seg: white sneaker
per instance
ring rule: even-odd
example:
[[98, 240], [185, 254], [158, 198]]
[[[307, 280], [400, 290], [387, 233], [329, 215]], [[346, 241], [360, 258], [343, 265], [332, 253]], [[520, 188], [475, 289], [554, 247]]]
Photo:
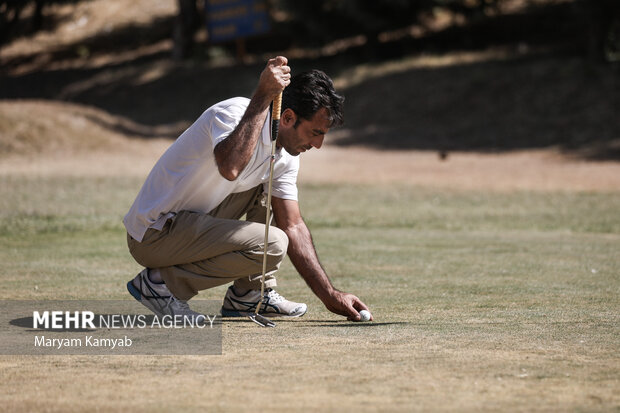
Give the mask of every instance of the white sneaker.
[[155, 283], [150, 280], [148, 274], [148, 267], [141, 272], [132, 280], [127, 283], [127, 288], [131, 295], [160, 318], [164, 316], [184, 316], [197, 323], [204, 323], [207, 316], [191, 310], [187, 302], [176, 298], [168, 289], [165, 283]]
[[[271, 288], [265, 290], [259, 314], [267, 316], [282, 317], [299, 317], [304, 315], [307, 310], [307, 305], [303, 303], [298, 303], [287, 300]], [[242, 295], [238, 295], [233, 286], [228, 288], [221, 311], [222, 316], [229, 317], [239, 317], [251, 315], [255, 313], [256, 307], [260, 300], [260, 290], [250, 290]]]

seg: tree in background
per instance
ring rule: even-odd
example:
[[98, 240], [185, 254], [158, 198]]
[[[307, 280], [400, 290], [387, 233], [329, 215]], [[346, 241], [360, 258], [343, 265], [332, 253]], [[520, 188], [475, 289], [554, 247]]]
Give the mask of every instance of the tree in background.
[[35, 3], [35, 10], [32, 18], [30, 28], [25, 32], [35, 32], [41, 29], [43, 20], [43, 7], [45, 6], [46, 0], [34, 0], [30, 1], [26, 0], [0, 0], [0, 44], [5, 42], [17, 35], [19, 25], [23, 10], [32, 3]]
[[[363, 34], [366, 38], [366, 47], [372, 54], [379, 50], [379, 34], [421, 23], [421, 16], [432, 15], [438, 11], [448, 12], [463, 24], [480, 21], [498, 14], [501, 5], [510, 0], [314, 0], [310, 1], [290, 0], [268, 0], [269, 7], [273, 15], [278, 17], [273, 25], [274, 31], [281, 38], [291, 38], [300, 46], [321, 46], [335, 40], [354, 35]], [[620, 0], [574, 0], [561, 4], [568, 5], [574, 10], [572, 18], [581, 21], [578, 35], [592, 60], [620, 61]], [[0, 45], [6, 43], [19, 36], [30, 35], [43, 28], [48, 17], [45, 12], [48, 7], [54, 4], [76, 3], [84, 0], [0, 0]], [[173, 42], [172, 56], [176, 61], [189, 57], [192, 53], [196, 31], [205, 24], [204, 0], [167, 0], [176, 2], [177, 10], [171, 35]], [[532, 9], [555, 5], [552, 1], [542, 1], [524, 0]], [[456, 40], [452, 37], [449, 42]]]
[[306, 36], [311, 38], [318, 39], [323, 43], [343, 36], [360, 33], [368, 34], [369, 41], [373, 42], [378, 34], [385, 31], [406, 27], [419, 22], [420, 14], [437, 9], [445, 9], [462, 15], [467, 19], [480, 15], [484, 15], [487, 10], [496, 9], [498, 4], [506, 0], [381, 0], [377, 1], [359, 0], [317, 0], [310, 2], [291, 0], [272, 0], [273, 7], [280, 8], [288, 12], [294, 22], [294, 27]]
[[620, 61], [620, 0], [590, 0], [583, 3], [588, 17], [588, 24], [589, 42], [588, 47], [589, 57], [595, 61]]
[[[56, 4], [67, 4], [76, 3], [82, 0], [0, 0], [0, 45], [9, 41], [16, 37], [23, 35], [29, 35], [35, 33], [43, 28], [45, 23], [44, 14], [44, 10], [51, 5]], [[24, 19], [24, 9], [34, 6], [33, 12]]]
[[190, 56], [194, 45], [194, 37], [197, 30], [204, 22], [202, 15], [199, 11], [199, 8], [202, 8], [202, 0], [199, 6], [196, 0], [177, 0], [178, 11], [175, 20], [172, 37], [173, 37], [173, 47], [172, 56], [174, 60], [182, 60]]

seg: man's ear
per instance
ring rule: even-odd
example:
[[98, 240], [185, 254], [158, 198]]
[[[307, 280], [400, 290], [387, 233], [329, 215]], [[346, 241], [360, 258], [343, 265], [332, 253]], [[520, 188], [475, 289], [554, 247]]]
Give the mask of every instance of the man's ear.
[[294, 111], [290, 108], [286, 108], [282, 113], [280, 122], [282, 126], [290, 127], [294, 126], [297, 121], [297, 116]]

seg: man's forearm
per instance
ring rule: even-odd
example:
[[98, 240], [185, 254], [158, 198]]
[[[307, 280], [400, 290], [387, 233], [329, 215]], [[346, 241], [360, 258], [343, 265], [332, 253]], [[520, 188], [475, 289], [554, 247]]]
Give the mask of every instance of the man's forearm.
[[310, 232], [304, 223], [284, 229], [289, 239], [288, 256], [298, 272], [306, 282], [315, 295], [324, 302], [329, 299], [335, 290], [332, 284], [320, 263], [314, 246]]
[[270, 103], [290, 82], [290, 67], [286, 66], [287, 58], [279, 56], [270, 60], [261, 74], [257, 88], [239, 124], [228, 137], [216, 145], [214, 152], [215, 158], [220, 174], [228, 180], [235, 180], [248, 164], [255, 149], [265, 121], [267, 116]]
[[359, 311], [369, 309], [358, 297], [351, 294], [342, 292], [334, 288], [330, 280], [320, 264], [312, 239], [310, 232], [302, 218], [297, 201], [280, 199], [274, 196], [272, 203], [276, 225], [285, 232], [289, 239], [288, 250], [288, 255], [297, 270], [316, 296], [320, 299], [329, 311], [346, 317], [350, 320], [360, 320]]
[[215, 147], [214, 153], [220, 174], [225, 178], [229, 180], [235, 180], [247, 165], [253, 153], [262, 130], [262, 127], [267, 117], [270, 100], [264, 93], [257, 91], [252, 98], [240, 122], [232, 133]]

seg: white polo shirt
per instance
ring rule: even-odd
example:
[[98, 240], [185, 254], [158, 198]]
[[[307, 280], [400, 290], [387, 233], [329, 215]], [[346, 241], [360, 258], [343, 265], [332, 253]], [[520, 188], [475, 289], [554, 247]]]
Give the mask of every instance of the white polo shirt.
[[[152, 169], [132, 206], [123, 221], [128, 233], [137, 241], [141, 241], [148, 228], [162, 229], [168, 218], [183, 210], [208, 213], [222, 202], [228, 195], [245, 191], [253, 188], [262, 183], [267, 191], [269, 172], [269, 161], [271, 154], [270, 115], [262, 129], [260, 139], [248, 164], [235, 181], [229, 181], [220, 175], [214, 156], [214, 148], [221, 141], [227, 138], [239, 123], [249, 103], [249, 99], [238, 97], [223, 101], [207, 109], [165, 152]], [[297, 200], [298, 193], [296, 183], [299, 167], [299, 157], [292, 156], [282, 149], [276, 151], [276, 160], [274, 165], [273, 196], [284, 199]]]

